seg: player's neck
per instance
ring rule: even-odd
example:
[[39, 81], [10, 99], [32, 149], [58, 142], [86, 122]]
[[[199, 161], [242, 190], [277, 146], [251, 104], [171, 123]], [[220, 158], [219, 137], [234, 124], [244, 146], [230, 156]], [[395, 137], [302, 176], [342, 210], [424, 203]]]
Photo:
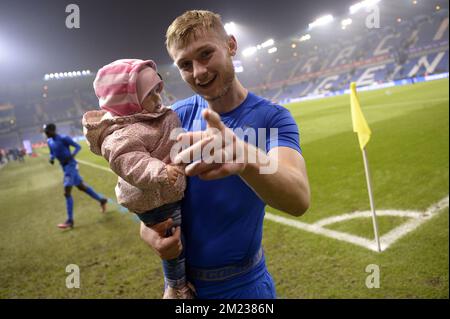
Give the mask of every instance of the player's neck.
[[237, 107], [242, 104], [242, 103], [246, 98], [248, 94], [248, 90], [244, 88], [237, 78], [235, 78], [230, 88], [227, 93], [223, 96], [213, 101], [208, 101], [208, 105], [211, 109], [220, 114], [222, 113], [226, 113], [231, 111]]

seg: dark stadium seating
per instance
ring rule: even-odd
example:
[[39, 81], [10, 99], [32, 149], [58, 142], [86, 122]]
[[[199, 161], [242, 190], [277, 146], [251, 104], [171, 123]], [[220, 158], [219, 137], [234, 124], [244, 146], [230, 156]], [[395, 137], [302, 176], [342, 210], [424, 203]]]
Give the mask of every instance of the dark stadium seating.
[[[393, 21], [379, 29], [356, 28], [351, 33], [340, 30], [331, 34], [316, 33], [310, 41], [297, 43], [295, 49], [291, 47], [292, 38], [277, 42], [278, 50], [276, 54], [262, 54], [256, 57], [242, 58], [243, 72], [238, 74], [240, 81], [252, 91], [273, 101], [282, 103], [297, 98], [347, 89], [350, 82], [354, 81], [363, 86], [414, 77], [449, 72], [448, 20], [448, 10], [444, 9], [438, 12], [415, 15], [401, 22]], [[97, 108], [98, 102], [92, 88], [93, 76], [80, 79], [70, 79], [35, 83], [26, 88], [0, 88], [1, 103], [8, 102], [14, 105], [15, 124], [2, 123], [0, 131], [3, 136], [0, 140], [0, 147], [5, 147], [7, 137], [14, 132], [22, 139], [30, 139], [33, 143], [44, 139], [39, 129], [46, 122], [64, 123], [59, 126], [60, 132], [73, 135], [81, 133], [81, 116], [85, 111]], [[190, 89], [181, 79], [176, 68], [172, 65], [163, 65], [158, 67], [165, 81], [164, 101], [167, 106], [179, 99], [186, 98], [192, 94]], [[48, 85], [48, 96], [44, 99], [42, 89], [43, 85]], [[17, 139], [10, 139], [14, 145]]]

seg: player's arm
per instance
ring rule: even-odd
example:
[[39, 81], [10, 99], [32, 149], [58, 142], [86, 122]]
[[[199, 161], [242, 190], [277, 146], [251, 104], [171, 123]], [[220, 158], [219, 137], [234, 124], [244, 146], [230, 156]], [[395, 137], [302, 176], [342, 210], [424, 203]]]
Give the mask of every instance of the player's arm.
[[[269, 128], [277, 128], [277, 134], [269, 136], [266, 146], [268, 153], [258, 150], [258, 154], [257, 161], [248, 162], [240, 175], [243, 180], [262, 198], [264, 202], [273, 207], [288, 213], [294, 216], [301, 216], [306, 212], [310, 205], [310, 190], [305, 161], [301, 153], [299, 141], [299, 130], [296, 122], [288, 110], [281, 109], [271, 115], [268, 124]], [[246, 144], [246, 147], [250, 149], [257, 149], [254, 145]]]
[[75, 148], [74, 149], [72, 153], [71, 152], [71, 157], [74, 158], [81, 149], [81, 146], [77, 143], [71, 138], [69, 136], [63, 137], [66, 144], [71, 146]]
[[[262, 153], [258, 154], [260, 160], [256, 163], [247, 163], [240, 176], [255, 192], [265, 203], [275, 208], [286, 212], [294, 216], [301, 216], [306, 212], [310, 204], [310, 189], [307, 175], [305, 162], [302, 156], [298, 151], [288, 147], [276, 147], [266, 155]], [[262, 174], [261, 167], [268, 167], [266, 163], [275, 168], [270, 174]], [[246, 144], [250, 147], [254, 146]], [[264, 162], [264, 165], [259, 164]]]
[[[310, 190], [305, 165], [298, 143], [298, 129], [294, 120], [285, 110], [272, 115], [275, 119], [268, 123], [269, 127], [278, 129], [278, 136], [268, 143], [268, 153], [240, 139], [228, 128], [224, 125], [217, 113], [211, 110], [205, 110], [203, 115], [208, 123], [208, 129], [203, 132], [189, 132], [179, 135], [178, 140], [186, 139], [191, 146], [179, 153], [174, 162], [189, 162], [193, 154], [202, 149], [210, 142], [215, 143], [219, 142], [218, 155], [225, 155], [232, 160], [220, 164], [203, 162], [189, 164], [186, 168], [186, 175], [191, 176], [198, 176], [203, 179], [210, 180], [222, 178], [232, 175], [239, 175], [255, 192], [264, 202], [274, 207], [295, 216], [300, 216], [308, 209], [310, 202]], [[250, 154], [254, 154], [254, 159], [250, 160]], [[225, 139], [226, 134], [233, 138]], [[243, 150], [241, 153], [236, 150]]]
[[54, 165], [52, 164], [54, 164], [55, 156], [52, 149], [49, 144], [48, 142], [47, 144], [49, 148], [50, 156], [49, 160], [50, 164]]

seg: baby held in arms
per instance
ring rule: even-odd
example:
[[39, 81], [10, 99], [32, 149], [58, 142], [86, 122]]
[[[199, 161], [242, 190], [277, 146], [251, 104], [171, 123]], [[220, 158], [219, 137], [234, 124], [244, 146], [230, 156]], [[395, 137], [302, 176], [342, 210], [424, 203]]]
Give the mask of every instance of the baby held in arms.
[[[85, 113], [82, 121], [84, 133], [92, 152], [105, 158], [109, 162], [110, 168], [119, 176], [115, 191], [118, 203], [136, 214], [147, 226], [151, 227], [171, 218], [175, 227], [181, 225], [181, 202], [186, 186], [186, 179], [183, 165], [171, 165], [170, 150], [177, 141], [169, 139], [172, 131], [182, 126], [176, 113], [169, 108], [162, 105], [161, 92], [163, 88], [163, 82], [157, 71], [157, 65], [152, 60], [122, 59], [108, 64], [99, 70], [94, 82], [95, 93], [99, 99], [100, 110]], [[184, 250], [178, 258], [171, 260], [163, 260], [163, 264], [166, 286], [163, 299], [194, 299], [194, 288], [186, 280]], [[164, 235], [171, 235], [170, 230]]]

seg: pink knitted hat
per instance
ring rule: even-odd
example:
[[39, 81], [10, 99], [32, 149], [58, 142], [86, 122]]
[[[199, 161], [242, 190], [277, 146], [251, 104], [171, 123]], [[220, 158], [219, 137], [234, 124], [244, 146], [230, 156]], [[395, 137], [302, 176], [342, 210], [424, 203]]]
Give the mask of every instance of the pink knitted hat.
[[161, 93], [164, 84], [157, 73], [157, 66], [152, 60], [128, 59], [120, 59], [109, 64], [103, 67], [99, 70], [93, 83], [94, 87], [95, 93], [99, 100], [99, 105], [101, 109], [108, 111], [115, 115], [122, 116], [131, 115], [142, 111], [142, 103], [146, 96], [155, 88]]

